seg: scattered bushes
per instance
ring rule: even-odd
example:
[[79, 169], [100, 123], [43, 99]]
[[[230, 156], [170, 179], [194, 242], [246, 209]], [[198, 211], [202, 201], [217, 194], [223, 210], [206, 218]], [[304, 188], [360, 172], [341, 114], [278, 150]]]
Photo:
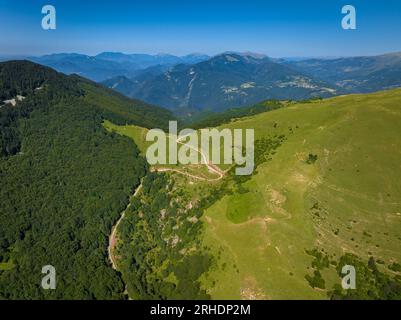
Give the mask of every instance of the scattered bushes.
[[306, 163], [310, 165], [315, 163], [318, 159], [318, 155], [310, 154], [309, 154], [307, 159], [306, 162]]

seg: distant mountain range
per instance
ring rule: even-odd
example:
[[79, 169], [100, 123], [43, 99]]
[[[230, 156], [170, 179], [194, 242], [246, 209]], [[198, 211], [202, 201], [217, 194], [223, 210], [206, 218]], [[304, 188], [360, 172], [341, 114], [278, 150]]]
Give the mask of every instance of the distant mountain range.
[[133, 79], [119, 77], [103, 82], [109, 87], [131, 96], [160, 105], [176, 111], [191, 112], [209, 110], [218, 111], [232, 107], [252, 104], [265, 99], [304, 99], [314, 96], [326, 97], [336, 93], [335, 89], [323, 81], [315, 79], [291, 68], [283, 64], [276, 63], [265, 57], [257, 57], [226, 53], [193, 65], [187, 65], [179, 64], [162, 73], [144, 79], [144, 75]]
[[284, 61], [284, 64], [306, 74], [323, 80], [340, 89], [350, 93], [366, 93], [385, 89], [389, 89], [401, 86], [401, 53], [393, 53], [376, 56], [358, 57], [331, 59], [311, 59], [300, 61]]
[[137, 75], [136, 71], [156, 66], [171, 66], [177, 64], [193, 64], [210, 58], [208, 55], [192, 54], [180, 57], [166, 54], [151, 55], [145, 54], [128, 54], [112, 52], [105, 52], [94, 56], [90, 56], [81, 54], [71, 53], [54, 54], [37, 57], [27, 57], [28, 60], [53, 68], [60, 72], [67, 74], [76, 74], [98, 82], [117, 76], [133, 77]]
[[166, 54], [151, 55], [145, 54], [126, 54], [115, 52], [106, 52], [93, 56], [78, 54], [55, 54], [27, 59], [48, 66], [67, 74], [74, 73], [98, 82], [127, 96], [165, 107], [182, 115], [189, 115], [201, 111], [221, 111], [229, 108], [249, 105], [268, 99], [296, 100], [352, 93], [366, 93], [401, 86], [401, 52], [376, 56], [336, 58], [293, 58], [274, 59], [262, 54], [229, 52], [212, 57], [200, 54], [192, 54], [180, 57]]
[[262, 55], [230, 53], [226, 53], [192, 65], [178, 65], [168, 68], [149, 71], [144, 70], [140, 76], [131, 78], [121, 76], [104, 81], [105, 85], [131, 97], [135, 97], [151, 103], [162, 105], [179, 113], [186, 112], [190, 113], [205, 110], [220, 111], [228, 108], [254, 104], [265, 99], [306, 99], [314, 97], [326, 97], [332, 95], [355, 93], [367, 93], [401, 86], [401, 53], [397, 53], [368, 57], [355, 57], [330, 59], [326, 58], [300, 59], [272, 59]]

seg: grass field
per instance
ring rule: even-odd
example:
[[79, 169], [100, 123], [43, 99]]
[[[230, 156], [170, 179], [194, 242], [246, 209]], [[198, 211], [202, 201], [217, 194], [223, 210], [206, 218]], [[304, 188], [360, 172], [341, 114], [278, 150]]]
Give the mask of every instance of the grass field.
[[[216, 255], [221, 255], [218, 266], [204, 280], [204, 287], [208, 288], [213, 298], [269, 298], [273, 299], [290, 298], [326, 298], [325, 291], [311, 288], [305, 278], [313, 258], [304, 251], [315, 247], [322, 249], [334, 258], [346, 252], [354, 253], [366, 260], [371, 256], [384, 261], [383, 269], [392, 262], [401, 260], [401, 132], [401, 89], [373, 94], [339, 97], [307, 104], [298, 104], [231, 123], [228, 128], [254, 128], [256, 137], [268, 136], [276, 132], [287, 136], [287, 141], [279, 148], [271, 161], [261, 165], [250, 181], [244, 185], [251, 191], [243, 195], [226, 196], [207, 211], [203, 218], [206, 224], [204, 242], [213, 249]], [[332, 267], [323, 271], [327, 287], [340, 280]], [[307, 164], [308, 154], [315, 154], [319, 157], [314, 164]]]
[[128, 125], [122, 126], [116, 125], [111, 122], [107, 120], [105, 120], [103, 124], [104, 127], [108, 130], [112, 132], [114, 131], [115, 132], [119, 134], [124, 135], [134, 140], [140, 151], [143, 156], [146, 154], [146, 150], [148, 146], [148, 144], [146, 141], [146, 135], [148, 131], [148, 129], [133, 125]]
[[[327, 299], [326, 290], [312, 288], [306, 280], [305, 275], [313, 273], [311, 265], [313, 258], [305, 251], [316, 248], [325, 252], [333, 261], [349, 251], [367, 261], [370, 256], [381, 261], [380, 268], [386, 272], [392, 272], [386, 267], [392, 263], [401, 261], [401, 89], [372, 94], [344, 96], [302, 104], [293, 103], [281, 109], [234, 121], [220, 128], [254, 129], [256, 139], [285, 135], [286, 139], [269, 161], [262, 163], [251, 178], [243, 184], [246, 192], [235, 192], [220, 199], [209, 208], [202, 217], [204, 223], [203, 242], [216, 259], [215, 267], [201, 279], [203, 286], [214, 299]], [[107, 129], [132, 137], [143, 152], [147, 146], [144, 140], [146, 129], [132, 126], [117, 127], [110, 123], [104, 123]], [[334, 267], [330, 266], [322, 271], [328, 289], [340, 281]], [[190, 189], [195, 197], [200, 197], [207, 183], [192, 180]], [[205, 167], [187, 169], [200, 173]], [[186, 178], [182, 186], [189, 183]], [[309, 162], [310, 154], [314, 160]]]
[[[122, 126], [116, 125], [111, 122], [106, 120], [103, 125], [108, 131], [112, 132], [129, 137], [130, 139], [134, 140], [140, 151], [142, 156], [146, 156], [146, 152], [148, 147], [154, 143], [146, 141], [146, 136], [149, 130], [148, 129], [133, 125], [124, 125]], [[215, 173], [209, 171], [206, 165], [200, 163], [196, 165], [183, 165], [179, 163], [177, 164], [162, 164], [153, 166], [154, 169], [158, 169], [167, 168], [173, 170], [177, 170], [184, 173], [198, 177], [201, 179], [212, 180], [218, 178]], [[178, 138], [174, 136], [167, 136], [167, 152], [166, 156], [168, 160], [169, 154], [169, 150], [168, 146], [174, 139]], [[198, 152], [199, 161], [201, 161], [201, 156]], [[223, 170], [229, 167], [222, 165]], [[183, 145], [177, 144], [178, 149]], [[199, 143], [199, 151], [201, 149]]]

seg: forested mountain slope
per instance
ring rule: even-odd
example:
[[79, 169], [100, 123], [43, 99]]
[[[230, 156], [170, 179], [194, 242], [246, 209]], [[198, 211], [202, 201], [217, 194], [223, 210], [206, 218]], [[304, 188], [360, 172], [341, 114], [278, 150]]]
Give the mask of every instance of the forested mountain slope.
[[[77, 77], [70, 77], [29, 62], [20, 61], [0, 63], [0, 89], [1, 101], [21, 96], [14, 105], [8, 102], [0, 107], [1, 154], [0, 161], [0, 298], [11, 299], [41, 299], [46, 298], [69, 299], [123, 299], [124, 286], [119, 276], [110, 266], [107, 256], [108, 236], [112, 226], [128, 203], [128, 198], [147, 171], [146, 161], [138, 155], [138, 151], [134, 143], [128, 139], [108, 132], [101, 125], [105, 118], [121, 124], [129, 123], [143, 125], [147, 127], [163, 127], [171, 113], [138, 101], [131, 100], [102, 87]], [[53, 265], [57, 273], [57, 289], [45, 291], [41, 288], [42, 266]]]
[[184, 112], [215, 111], [220, 111], [230, 108], [253, 104], [266, 99], [304, 99], [318, 96], [325, 97], [336, 94], [336, 89], [325, 82], [304, 74], [283, 64], [277, 63], [266, 57], [259, 58], [231, 53], [218, 55], [208, 60], [192, 65], [181, 64], [173, 67], [164, 73], [138, 81], [133, 80], [131, 84], [125, 79], [121, 85], [121, 80], [104, 82], [110, 87], [114, 87], [127, 95], [153, 103], [162, 105], [179, 114]]

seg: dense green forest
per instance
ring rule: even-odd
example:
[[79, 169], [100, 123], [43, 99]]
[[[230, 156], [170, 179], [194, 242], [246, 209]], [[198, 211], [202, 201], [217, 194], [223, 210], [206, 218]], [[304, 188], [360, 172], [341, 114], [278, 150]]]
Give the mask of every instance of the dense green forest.
[[[154, 120], [159, 110], [152, 111], [150, 106], [139, 104], [132, 100], [124, 99], [77, 77], [67, 77], [52, 70], [27, 62], [9, 62], [0, 64], [0, 90], [2, 99], [8, 99], [19, 93], [26, 98], [14, 107], [7, 105], [0, 109], [1, 148], [0, 171], [0, 299], [42, 299], [46, 298], [69, 299], [123, 299], [124, 286], [120, 276], [110, 266], [107, 255], [108, 238], [111, 227], [127, 204], [130, 195], [147, 171], [146, 161], [140, 157], [137, 148], [131, 140], [108, 132], [101, 126], [103, 119], [108, 118], [116, 122], [135, 123], [142, 121], [149, 126], [159, 127], [167, 120], [168, 112], [162, 122]], [[46, 265], [54, 265], [57, 273], [57, 289], [46, 291], [41, 288], [42, 268]], [[104, 99], [94, 99], [93, 92], [99, 93]]]
[[110, 120], [116, 124], [132, 124], [150, 129], [157, 128], [168, 130], [168, 121], [177, 119], [172, 112], [160, 107], [148, 104], [139, 100], [128, 98], [117, 92], [107, 88], [101, 85], [73, 74], [72, 78], [78, 80], [80, 87], [84, 89], [85, 95], [85, 101], [97, 107], [102, 113], [103, 118]]
[[140, 101], [129, 99], [113, 91], [95, 83], [75, 75], [68, 77], [49, 68], [40, 66], [27, 61], [11, 61], [6, 63], [0, 63], [0, 106], [2, 101], [14, 98], [18, 95], [30, 98], [26, 101], [19, 101], [17, 109], [10, 104], [2, 106], [0, 110], [0, 156], [14, 155], [19, 151], [21, 142], [19, 137], [18, 120], [22, 118], [27, 118], [32, 111], [50, 100], [70, 97], [68, 96], [81, 97], [89, 105], [96, 108], [103, 119], [107, 119], [119, 124], [134, 124], [151, 129], [156, 128], [166, 129], [168, 125], [168, 119], [175, 119], [171, 112], [159, 107], [150, 105]]
[[[11, 99], [19, 95], [30, 98], [28, 100], [18, 102], [18, 107], [14, 107], [10, 104], [2, 106], [0, 110], [0, 157], [5, 156], [14, 155], [20, 150], [21, 142], [19, 131], [19, 120], [23, 118], [27, 118], [32, 111], [41, 107], [46, 107], [49, 101], [63, 99], [69, 96], [78, 97], [84, 92], [68, 77], [58, 73], [48, 68], [42, 67], [32, 63], [26, 62], [11, 61], [6, 63], [0, 63], [0, 106], [3, 100]], [[51, 89], [47, 91], [46, 86], [51, 83]]]

